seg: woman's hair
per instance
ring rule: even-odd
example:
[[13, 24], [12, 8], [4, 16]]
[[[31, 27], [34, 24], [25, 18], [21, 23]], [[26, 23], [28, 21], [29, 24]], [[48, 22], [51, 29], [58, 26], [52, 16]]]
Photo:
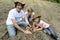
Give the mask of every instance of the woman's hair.
[[31, 12], [33, 12], [33, 10], [34, 9], [30, 8], [26, 11]]
[[24, 8], [25, 4], [23, 4], [20, 2], [15, 2], [14, 5], [15, 3], [15, 8], [19, 3], [22, 7], [22, 10]]
[[41, 16], [38, 16], [32, 19], [32, 21], [33, 21], [38, 18], [39, 18], [40, 20]]

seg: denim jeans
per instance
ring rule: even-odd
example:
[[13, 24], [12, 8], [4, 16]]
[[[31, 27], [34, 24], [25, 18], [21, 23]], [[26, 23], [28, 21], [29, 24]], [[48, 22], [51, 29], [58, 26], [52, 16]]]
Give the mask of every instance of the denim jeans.
[[[9, 36], [12, 37], [16, 35], [16, 27], [15, 29], [14, 25], [7, 25], [7, 28]], [[25, 22], [19, 22], [19, 24], [18, 25], [24, 29], [26, 29], [27, 25]]]
[[48, 35], [49, 35], [55, 39], [53, 40], [59, 40], [57, 39], [58, 37], [56, 33], [50, 25], [49, 27], [44, 29]]

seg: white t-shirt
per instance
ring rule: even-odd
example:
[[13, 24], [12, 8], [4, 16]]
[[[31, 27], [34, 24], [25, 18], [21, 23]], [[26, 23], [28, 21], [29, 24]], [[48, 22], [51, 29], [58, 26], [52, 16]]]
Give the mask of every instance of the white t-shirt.
[[[25, 12], [26, 18], [26, 23], [29, 24], [28, 17], [27, 19], [28, 15], [28, 12]], [[34, 16], [35, 14], [33, 11], [31, 17]], [[32, 19], [33, 18], [31, 18], [31, 19]]]
[[25, 18], [25, 14], [23, 10], [21, 10], [19, 14], [16, 9], [15, 7], [14, 9], [10, 10], [6, 21], [6, 25], [10, 25], [13, 24], [12, 21], [12, 19], [16, 19], [16, 21], [17, 23], [23, 20], [21, 19], [24, 18]]

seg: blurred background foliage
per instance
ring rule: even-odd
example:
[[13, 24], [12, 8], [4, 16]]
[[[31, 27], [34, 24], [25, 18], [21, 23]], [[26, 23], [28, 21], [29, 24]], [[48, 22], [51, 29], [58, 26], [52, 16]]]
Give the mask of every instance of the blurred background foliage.
[[46, 0], [48, 1], [60, 3], [60, 0]]

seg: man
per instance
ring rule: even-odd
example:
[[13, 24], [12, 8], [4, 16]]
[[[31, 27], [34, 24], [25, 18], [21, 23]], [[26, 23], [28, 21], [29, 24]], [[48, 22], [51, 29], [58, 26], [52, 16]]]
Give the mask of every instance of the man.
[[[16, 29], [14, 28], [16, 28], [21, 31], [25, 33], [26, 34], [32, 34], [30, 31], [26, 30], [26, 28], [28, 24], [26, 22], [24, 22], [27, 21], [23, 10], [21, 9], [23, 9], [25, 4], [23, 4], [19, 2], [15, 2], [15, 8], [9, 11], [9, 12], [6, 22], [7, 28], [9, 35], [10, 37], [11, 35], [11, 37], [16, 35]], [[25, 20], [25, 21], [22, 21], [24, 20]]]

